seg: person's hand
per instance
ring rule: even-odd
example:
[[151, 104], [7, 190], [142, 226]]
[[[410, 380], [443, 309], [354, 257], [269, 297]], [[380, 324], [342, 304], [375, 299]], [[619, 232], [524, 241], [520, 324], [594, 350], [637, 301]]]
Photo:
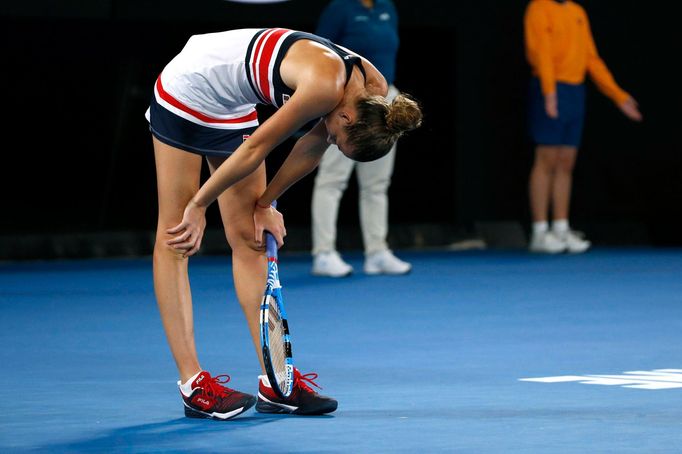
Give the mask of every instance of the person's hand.
[[552, 93], [544, 96], [545, 102], [545, 110], [548, 116], [553, 119], [557, 119], [559, 116], [558, 108], [557, 93]]
[[643, 117], [638, 108], [638, 104], [632, 97], [628, 97], [624, 102], [619, 105], [620, 110], [622, 111], [625, 116], [634, 121], [638, 122], [642, 121]]
[[183, 257], [188, 257], [195, 254], [200, 248], [203, 235], [206, 223], [205, 214], [206, 208], [198, 206], [193, 200], [188, 203], [185, 209], [181, 223], [165, 232], [169, 234], [180, 234], [165, 243], [175, 249], [183, 252]]
[[283, 238], [286, 236], [286, 231], [283, 220], [282, 214], [273, 207], [264, 208], [256, 204], [253, 215], [255, 230], [255, 240], [258, 245], [262, 247], [263, 243], [264, 231], [270, 232], [274, 237], [279, 248], [284, 244]]

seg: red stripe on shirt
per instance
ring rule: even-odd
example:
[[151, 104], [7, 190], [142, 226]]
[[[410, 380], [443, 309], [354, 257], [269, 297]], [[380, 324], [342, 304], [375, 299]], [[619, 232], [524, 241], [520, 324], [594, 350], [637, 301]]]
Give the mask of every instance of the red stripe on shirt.
[[260, 35], [255, 43], [254, 48], [252, 52], [251, 71], [252, 79], [254, 83], [255, 88], [259, 91], [260, 96], [262, 97], [262, 91], [259, 85], [259, 81], [256, 76], [257, 63], [258, 59], [258, 54], [266, 36], [271, 32], [271, 30], [267, 30]]
[[245, 116], [229, 119], [219, 119], [210, 117], [183, 104], [167, 92], [165, 90], [162, 85], [161, 78], [160, 76], [157, 80], [156, 87], [160, 97], [173, 106], [207, 123], [228, 124], [248, 122], [250, 121], [257, 120], [257, 111], [255, 110]]
[[274, 53], [274, 49], [282, 35], [289, 31], [286, 29], [278, 29], [270, 34], [264, 41], [262, 54], [260, 60], [257, 62], [259, 70], [259, 80], [261, 92], [266, 100], [272, 103], [273, 102], [270, 95], [269, 72], [268, 70]]

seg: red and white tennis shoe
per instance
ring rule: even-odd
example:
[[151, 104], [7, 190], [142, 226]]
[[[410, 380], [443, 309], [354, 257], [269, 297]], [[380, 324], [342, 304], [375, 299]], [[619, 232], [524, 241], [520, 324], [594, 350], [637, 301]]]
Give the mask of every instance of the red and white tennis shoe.
[[256, 397], [222, 386], [230, 380], [229, 375], [219, 375], [213, 378], [207, 371], [201, 371], [189, 382], [184, 385], [178, 382], [184, 405], [185, 415], [191, 418], [204, 418], [222, 420], [226, 420], [236, 416], [252, 407], [256, 401]]
[[315, 373], [310, 373], [303, 375], [295, 367], [294, 372], [294, 383], [291, 395], [285, 399], [278, 397], [273, 390], [266, 375], [259, 376], [259, 385], [258, 400], [256, 406], [256, 410], [261, 413], [287, 413], [301, 415], [319, 415], [333, 412], [337, 409], [338, 403], [335, 399], [320, 395], [307, 385], [310, 384], [320, 389], [322, 388], [313, 381], [319, 376]]

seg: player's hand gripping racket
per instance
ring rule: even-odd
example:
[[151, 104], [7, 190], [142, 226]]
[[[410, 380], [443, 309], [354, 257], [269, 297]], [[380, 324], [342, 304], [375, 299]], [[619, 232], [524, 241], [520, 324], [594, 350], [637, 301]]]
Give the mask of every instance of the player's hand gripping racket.
[[[266, 231], [266, 254], [268, 262], [268, 270], [266, 287], [260, 310], [260, 332], [262, 352], [265, 369], [272, 388], [281, 398], [287, 398], [293, 390], [294, 370], [287, 318], [283, 301], [278, 269], [277, 243], [273, 235]], [[271, 205], [276, 208], [276, 201]]]

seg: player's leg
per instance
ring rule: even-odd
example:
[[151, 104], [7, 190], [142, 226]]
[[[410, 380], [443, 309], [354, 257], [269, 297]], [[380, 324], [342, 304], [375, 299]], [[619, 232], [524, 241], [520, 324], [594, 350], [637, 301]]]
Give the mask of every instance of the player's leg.
[[535, 153], [533, 165], [531, 169], [529, 183], [529, 194], [530, 200], [532, 221], [535, 223], [540, 222], [547, 222], [550, 206], [550, 200], [558, 157], [559, 147], [552, 145], [538, 145], [535, 149]]
[[355, 163], [355, 162], [347, 157], [333, 144], [325, 152], [318, 168], [315, 180], [311, 206], [313, 255], [313, 261], [312, 274], [333, 277], [341, 277], [352, 273], [352, 267], [342, 260], [336, 248], [338, 211], [341, 198], [346, 188]]
[[577, 148], [570, 146], [560, 146], [556, 152], [556, 162], [554, 176], [552, 184], [552, 214], [554, 220], [568, 220], [571, 195], [573, 170], [575, 165], [577, 153]]
[[[290, 397], [282, 400], [274, 394], [265, 374], [260, 345], [260, 306], [265, 288], [267, 273], [267, 263], [264, 249], [256, 244], [254, 237], [253, 211], [257, 199], [264, 192], [266, 185], [265, 165], [263, 163], [256, 171], [228, 189], [218, 199], [221, 216], [228, 242], [232, 250], [233, 274], [237, 296], [244, 312], [261, 368], [262, 373], [259, 377], [259, 390], [257, 411], [267, 413], [290, 413], [311, 415], [333, 412], [337, 407], [337, 402], [333, 399], [315, 393], [309, 386], [317, 374], [302, 374], [295, 368], [294, 388]], [[225, 158], [208, 158], [211, 173], [218, 168]]]
[[538, 145], [535, 150], [535, 159], [530, 173], [529, 184], [529, 194], [531, 213], [533, 221], [530, 248], [534, 252], [556, 253], [565, 250], [565, 245], [551, 234], [548, 228], [548, 216], [556, 172], [560, 147], [552, 145]]
[[184, 382], [201, 370], [195, 347], [193, 326], [192, 303], [188, 273], [188, 259], [180, 252], [165, 243], [174, 236], [166, 233], [166, 230], [180, 223], [186, 205], [199, 188], [202, 157], [173, 147], [153, 139], [156, 166], [159, 210], [156, 237], [153, 256], [153, 270], [155, 294], [169, 345], [179, 371], [181, 381]]
[[[246, 318], [248, 326], [259, 361], [263, 370], [262, 357], [260, 353], [260, 305], [265, 287], [267, 271], [267, 263], [263, 248], [256, 244], [254, 236], [255, 229], [253, 221], [254, 208], [256, 201], [264, 191], [266, 186], [266, 175], [264, 162], [256, 171], [222, 193], [218, 198], [218, 203], [225, 233], [232, 252], [233, 276], [236, 294]], [[209, 157], [208, 161], [211, 174], [221, 165], [225, 158]]]
[[199, 187], [202, 157], [167, 145], [154, 138], [159, 207], [159, 214], [153, 260], [154, 288], [167, 339], [180, 374], [179, 387], [183, 401], [185, 415], [194, 418], [229, 419], [247, 410], [255, 404], [256, 397], [223, 386], [226, 381], [221, 376], [213, 377], [201, 369], [196, 352], [193, 327], [192, 300], [188, 275], [188, 259], [165, 243], [174, 236], [166, 233], [167, 229], [175, 226], [181, 221], [185, 207]]
[[529, 96], [529, 132], [536, 146], [534, 152], [534, 161], [530, 172], [528, 185], [530, 208], [532, 220], [532, 231], [529, 249], [534, 252], [557, 253], [565, 250], [565, 245], [550, 232], [548, 226], [548, 215], [552, 198], [553, 181], [557, 163], [559, 146], [562, 142], [564, 128], [562, 115], [564, 114], [561, 103], [559, 105], [559, 118], [550, 118], [545, 109], [544, 98], [538, 78], [533, 78], [530, 83]]
[[565, 243], [568, 251], [574, 253], [587, 251], [591, 244], [571, 229], [569, 223], [570, 204], [574, 169], [579, 145], [581, 141], [584, 122], [585, 106], [585, 88], [583, 84], [577, 85], [563, 84], [559, 83], [557, 89], [559, 102], [563, 107], [563, 118], [562, 145], [559, 150], [554, 182], [552, 203], [553, 207], [553, 219], [552, 230], [555, 236]]
[[591, 245], [590, 241], [585, 240], [582, 236], [570, 228], [569, 218], [573, 173], [577, 155], [577, 148], [573, 146], [565, 146], [560, 148], [558, 156], [556, 171], [554, 180], [552, 206], [553, 204], [553, 219], [552, 230], [555, 236], [565, 243], [568, 251], [574, 253], [578, 253], [585, 252]]

